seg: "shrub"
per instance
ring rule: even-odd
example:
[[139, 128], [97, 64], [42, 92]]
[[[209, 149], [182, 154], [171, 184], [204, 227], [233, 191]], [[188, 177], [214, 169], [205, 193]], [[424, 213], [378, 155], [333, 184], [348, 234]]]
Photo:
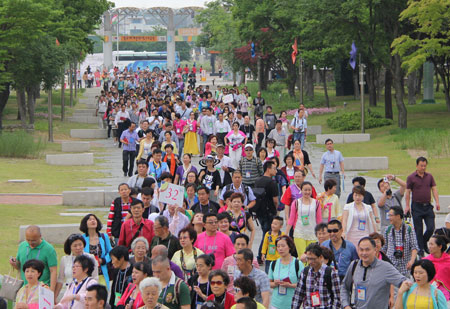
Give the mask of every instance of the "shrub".
[[46, 143], [40, 138], [35, 139], [32, 134], [27, 133], [23, 131], [11, 132], [3, 132], [0, 136], [0, 157], [32, 158], [38, 158], [46, 146]]
[[[334, 129], [341, 131], [347, 131], [356, 130], [361, 127], [361, 114], [358, 112], [353, 112], [349, 113], [344, 113], [330, 117], [327, 121], [328, 126]], [[392, 120], [384, 118], [380, 115], [376, 113], [371, 112], [366, 115], [365, 120], [365, 129], [380, 127], [390, 125], [392, 124]]]

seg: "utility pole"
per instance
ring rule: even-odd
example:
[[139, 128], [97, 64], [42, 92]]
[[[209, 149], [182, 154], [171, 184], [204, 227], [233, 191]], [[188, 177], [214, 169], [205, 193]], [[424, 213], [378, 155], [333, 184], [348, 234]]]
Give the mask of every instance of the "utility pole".
[[359, 73], [360, 77], [359, 75], [360, 82], [359, 80], [360, 86], [361, 108], [361, 133], [365, 133], [365, 123], [364, 125], [365, 120], [365, 116], [364, 99], [364, 66], [362, 63], [361, 58], [361, 54], [359, 54], [359, 62], [360, 64], [359, 69], [360, 67]]
[[303, 79], [303, 60], [301, 56], [300, 55], [299, 64], [299, 71], [300, 87], [299, 92], [300, 90], [300, 104], [304, 104], [304, 96]]

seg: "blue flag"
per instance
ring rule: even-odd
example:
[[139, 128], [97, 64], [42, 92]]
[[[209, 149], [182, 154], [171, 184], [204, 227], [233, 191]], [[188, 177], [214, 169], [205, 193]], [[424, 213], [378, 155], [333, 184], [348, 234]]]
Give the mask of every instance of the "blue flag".
[[251, 46], [251, 57], [254, 58], [256, 54], [255, 53], [255, 45], [252, 41]]
[[353, 70], [355, 69], [356, 65], [356, 61], [357, 49], [354, 42], [352, 42], [352, 46], [351, 47], [349, 63]]

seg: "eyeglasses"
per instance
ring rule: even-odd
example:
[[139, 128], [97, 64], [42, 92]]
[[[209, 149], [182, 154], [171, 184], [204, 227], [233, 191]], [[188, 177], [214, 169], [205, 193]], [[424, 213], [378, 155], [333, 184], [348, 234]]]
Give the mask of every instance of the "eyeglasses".
[[328, 233], [338, 233], [339, 231], [339, 229], [328, 229]]
[[241, 292], [241, 289], [237, 287], [234, 287], [234, 291], [236, 295], [238, 293]]
[[215, 225], [218, 224], [218, 221], [206, 221], [206, 225], [207, 224]]
[[218, 285], [219, 286], [223, 285], [224, 282], [222, 281], [210, 281], [210, 285], [213, 286]]

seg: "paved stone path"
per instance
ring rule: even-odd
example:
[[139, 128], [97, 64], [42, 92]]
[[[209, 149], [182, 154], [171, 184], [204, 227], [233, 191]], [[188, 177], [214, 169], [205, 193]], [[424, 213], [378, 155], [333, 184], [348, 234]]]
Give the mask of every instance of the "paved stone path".
[[44, 194], [0, 194], [0, 204], [16, 204], [39, 205], [62, 205], [62, 195], [58, 194], [48, 194], [50, 195]]

